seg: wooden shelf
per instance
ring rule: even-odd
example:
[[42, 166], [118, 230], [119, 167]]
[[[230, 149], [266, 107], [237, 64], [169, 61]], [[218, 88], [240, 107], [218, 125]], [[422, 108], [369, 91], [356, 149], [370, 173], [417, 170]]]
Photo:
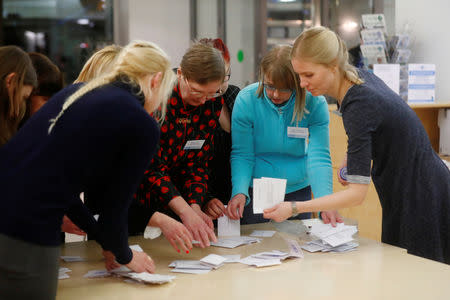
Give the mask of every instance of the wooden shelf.
[[433, 103], [408, 103], [411, 108], [414, 109], [437, 109], [446, 108], [450, 108], [450, 102], [437, 102]]

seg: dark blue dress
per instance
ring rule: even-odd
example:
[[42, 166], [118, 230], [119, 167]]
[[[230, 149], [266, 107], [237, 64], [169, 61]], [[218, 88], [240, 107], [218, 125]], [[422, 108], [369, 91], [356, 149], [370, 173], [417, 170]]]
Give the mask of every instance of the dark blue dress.
[[443, 262], [450, 263], [450, 172], [432, 148], [428, 136], [415, 112], [396, 94], [377, 77], [365, 71], [359, 71], [365, 83], [351, 87], [344, 98], [340, 109], [348, 139], [348, 182], [368, 184], [372, 178], [381, 203], [383, 216], [382, 223], [382, 242], [408, 249], [408, 253]]

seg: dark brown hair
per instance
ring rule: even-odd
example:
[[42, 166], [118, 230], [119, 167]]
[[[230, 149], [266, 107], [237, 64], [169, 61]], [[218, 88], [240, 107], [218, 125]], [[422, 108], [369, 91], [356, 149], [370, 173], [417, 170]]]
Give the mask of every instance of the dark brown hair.
[[[26, 52], [15, 46], [4, 46], [0, 48], [0, 91], [0, 147], [4, 145], [14, 134], [17, 130], [18, 124], [25, 114], [26, 104], [20, 97], [20, 93], [17, 93], [26, 85], [37, 86], [37, 82], [36, 73], [32, 65], [31, 60]], [[11, 84], [13, 88], [13, 92], [12, 97], [9, 96], [6, 79], [12, 72], [16, 75], [12, 77]]]
[[200, 43], [195, 43], [187, 50], [182, 59], [180, 66], [182, 73], [187, 80], [191, 80], [201, 85], [216, 81], [223, 82], [225, 75], [225, 66], [223, 57], [221, 52], [211, 46]]
[[36, 72], [38, 84], [37, 88], [34, 89], [33, 94], [40, 96], [52, 97], [52, 96], [63, 88], [63, 77], [61, 72], [57, 66], [46, 56], [40, 53], [35, 52], [28, 53], [29, 54], [34, 68]]

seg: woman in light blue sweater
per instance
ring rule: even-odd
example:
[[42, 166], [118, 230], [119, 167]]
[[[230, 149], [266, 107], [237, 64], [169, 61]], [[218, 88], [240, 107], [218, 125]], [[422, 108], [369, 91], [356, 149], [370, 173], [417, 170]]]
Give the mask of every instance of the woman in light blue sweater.
[[[251, 189], [254, 178], [269, 177], [287, 179], [285, 201], [303, 201], [311, 199], [311, 190], [316, 198], [332, 193], [332, 169], [329, 148], [329, 114], [326, 99], [321, 96], [313, 96], [300, 87], [300, 80], [293, 70], [290, 60], [291, 46], [278, 46], [269, 51], [261, 61], [259, 82], [246, 87], [237, 96], [232, 117], [232, 151], [231, 156], [232, 178], [232, 196], [227, 209], [228, 216], [233, 219], [242, 218], [242, 224], [265, 222], [261, 214], [253, 214], [252, 209]], [[326, 222], [341, 221], [341, 217], [334, 210], [321, 214]], [[311, 214], [302, 214], [299, 218], [309, 218]]]

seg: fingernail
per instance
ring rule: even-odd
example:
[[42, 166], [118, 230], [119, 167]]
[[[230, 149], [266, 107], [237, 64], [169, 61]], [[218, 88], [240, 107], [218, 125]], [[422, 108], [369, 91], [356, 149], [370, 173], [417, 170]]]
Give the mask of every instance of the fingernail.
[[189, 254], [189, 252], [190, 251], [186, 250], [186, 253]]
[[180, 250], [177, 250], [178, 253], [180, 253]]

